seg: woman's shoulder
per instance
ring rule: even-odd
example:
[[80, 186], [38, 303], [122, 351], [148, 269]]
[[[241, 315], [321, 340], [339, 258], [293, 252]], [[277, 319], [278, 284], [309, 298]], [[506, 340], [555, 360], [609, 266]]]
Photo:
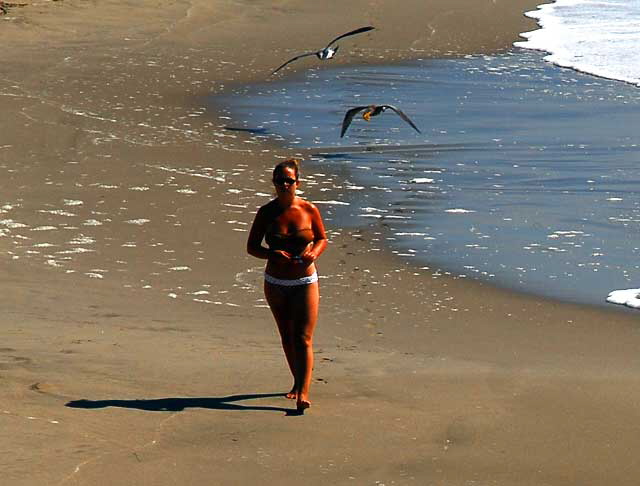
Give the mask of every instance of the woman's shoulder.
[[272, 211], [277, 207], [277, 199], [273, 199], [261, 206], [258, 210], [259, 213], [271, 212]]
[[305, 199], [299, 198], [299, 202], [300, 208], [306, 211], [313, 212], [317, 212], [319, 211], [316, 205], [310, 201], [309, 201]]
[[259, 207], [256, 213], [256, 219], [261, 220], [267, 220], [271, 219], [275, 216], [277, 207], [274, 200], [273, 200]]

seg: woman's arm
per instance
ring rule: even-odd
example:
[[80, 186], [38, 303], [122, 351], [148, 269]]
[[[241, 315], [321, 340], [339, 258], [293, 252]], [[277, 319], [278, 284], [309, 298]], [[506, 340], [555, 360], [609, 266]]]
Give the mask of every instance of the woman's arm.
[[283, 250], [273, 250], [262, 246], [262, 241], [266, 232], [266, 229], [270, 223], [271, 219], [267, 208], [263, 205], [258, 211], [254, 219], [247, 242], [247, 252], [254, 257], [264, 259], [270, 259], [276, 262], [291, 261], [291, 255]]
[[325, 249], [328, 243], [322, 218], [320, 212], [315, 205], [310, 203], [309, 208], [311, 219], [311, 224], [314, 236], [314, 241], [305, 250], [301, 256], [303, 260], [307, 261], [310, 263], [318, 259]]
[[251, 255], [257, 258], [266, 259], [270, 258], [271, 251], [263, 246], [262, 243], [266, 230], [267, 225], [266, 210], [262, 206], [256, 214], [250, 230], [247, 242], [247, 252]]

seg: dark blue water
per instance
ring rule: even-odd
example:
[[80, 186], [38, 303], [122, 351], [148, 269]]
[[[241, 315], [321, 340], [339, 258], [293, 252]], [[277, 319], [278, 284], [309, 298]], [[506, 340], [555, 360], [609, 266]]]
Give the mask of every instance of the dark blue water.
[[[640, 91], [635, 87], [546, 64], [538, 52], [517, 50], [500, 55], [421, 61], [403, 65], [311, 70], [296, 80], [245, 87], [222, 100], [231, 115], [230, 128], [254, 129], [257, 139], [272, 137], [295, 151], [305, 149], [313, 154], [305, 163], [305, 179], [334, 227], [370, 225], [395, 252], [421, 266], [428, 265], [529, 292], [577, 302], [602, 303], [611, 290], [640, 286], [640, 184]], [[368, 122], [357, 116], [342, 140], [339, 136], [343, 114], [349, 107], [387, 103], [401, 108], [423, 132], [419, 134], [392, 112], [386, 112]]]

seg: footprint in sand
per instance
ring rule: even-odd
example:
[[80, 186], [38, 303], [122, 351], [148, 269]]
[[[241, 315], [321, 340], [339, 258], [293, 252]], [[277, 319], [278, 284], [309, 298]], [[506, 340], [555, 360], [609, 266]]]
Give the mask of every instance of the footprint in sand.
[[55, 397], [62, 397], [64, 396], [57, 392], [55, 386], [49, 383], [36, 382], [28, 387], [29, 390], [38, 393]]
[[33, 361], [29, 358], [18, 356], [0, 356], [0, 369], [9, 369], [15, 366], [25, 365], [29, 364]]

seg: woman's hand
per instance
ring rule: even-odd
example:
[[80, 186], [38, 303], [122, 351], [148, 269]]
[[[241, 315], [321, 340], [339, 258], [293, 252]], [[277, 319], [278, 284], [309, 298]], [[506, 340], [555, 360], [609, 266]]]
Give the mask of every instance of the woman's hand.
[[269, 259], [277, 263], [287, 263], [292, 262], [293, 258], [290, 253], [283, 250], [271, 250], [270, 253]]
[[310, 247], [307, 247], [298, 257], [294, 257], [294, 261], [298, 260], [297, 261], [297, 263], [308, 265], [313, 264], [316, 259], [315, 254], [312, 252]]

